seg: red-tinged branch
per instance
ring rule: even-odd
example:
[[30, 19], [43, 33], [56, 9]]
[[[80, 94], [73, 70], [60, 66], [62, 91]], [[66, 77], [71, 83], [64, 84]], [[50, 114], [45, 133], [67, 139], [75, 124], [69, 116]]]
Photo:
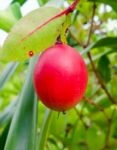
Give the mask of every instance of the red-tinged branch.
[[69, 6], [66, 10], [62, 11], [66, 14], [64, 15], [67, 15], [71, 12], [73, 12], [77, 5], [80, 0], [75, 0], [73, 4]]
[[56, 19], [64, 15], [68, 15], [69, 13], [73, 12], [77, 5], [80, 0], [75, 0], [69, 7], [56, 15], [46, 21], [41, 25], [36, 28], [26, 35], [22, 40], [22, 41], [26, 39], [30, 36], [35, 32], [40, 29], [44, 26], [47, 25], [47, 24], [55, 19]]
[[[117, 104], [117, 102], [110, 93], [107, 88], [98, 71], [97, 70], [92, 58], [92, 56], [90, 52], [87, 53], [87, 54], [91, 64], [93, 70], [95, 74], [99, 84], [100, 84], [101, 88], [105, 91], [106, 94], [113, 104]], [[95, 13], [96, 11], [96, 5], [94, 0], [94, 2], [93, 9], [91, 21], [91, 24], [90, 28], [87, 42], [85, 46], [86, 48], [90, 43], [92, 32], [93, 26]]]

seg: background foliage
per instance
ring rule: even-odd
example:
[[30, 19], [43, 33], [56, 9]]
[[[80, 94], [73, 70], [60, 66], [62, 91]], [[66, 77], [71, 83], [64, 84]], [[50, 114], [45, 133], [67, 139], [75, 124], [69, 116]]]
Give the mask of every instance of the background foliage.
[[[33, 58], [24, 60], [25, 61], [12, 62], [13, 57], [10, 57], [11, 51], [4, 49], [5, 43], [0, 49], [0, 123], [0, 150], [39, 150], [47, 149], [45, 150], [117, 150], [117, 52], [117, 26], [111, 29], [109, 22], [117, 23], [117, 4], [116, 0], [81, 0], [77, 7], [71, 16], [71, 25], [66, 35], [68, 44], [80, 51], [87, 64], [89, 75], [89, 81], [87, 91], [80, 103], [74, 108], [68, 111], [64, 114], [60, 113], [58, 117], [58, 112], [54, 112], [44, 107], [41, 102], [37, 102], [37, 98], [34, 91], [32, 77], [33, 67], [37, 58], [36, 56]], [[26, 0], [13, 0], [7, 10], [0, 11], [0, 28], [6, 32], [10, 32], [9, 36], [9, 40], [12, 40], [12, 31], [18, 27], [16, 31], [20, 30], [20, 23], [27, 32], [26, 28], [31, 29], [39, 23], [38, 17], [36, 17], [33, 25], [30, 23], [35, 15], [34, 11], [28, 24], [22, 18], [21, 8], [23, 4], [25, 4]], [[53, 6], [59, 11], [57, 7], [64, 8], [64, 4], [71, 4], [71, 0], [63, 1], [65, 0], [38, 0], [39, 6]], [[53, 25], [48, 25], [35, 34], [36, 36], [36, 42], [41, 42], [37, 35], [43, 36], [43, 33], [49, 30], [52, 31], [53, 26], [58, 29], [60, 23], [66, 22], [65, 17], [62, 17], [57, 20], [52, 22]], [[60, 32], [52, 36], [49, 34], [52, 32], [47, 32], [45, 40], [48, 44], [46, 45], [40, 45], [40, 50], [41, 50], [50, 45], [55, 41], [56, 37]], [[42, 22], [48, 18], [48, 14], [42, 12], [41, 16]], [[16, 57], [22, 54], [22, 52], [17, 53], [12, 47], [12, 41], [10, 46]], [[63, 31], [67, 25], [61, 27], [62, 37], [64, 38]], [[50, 17], [56, 13], [56, 12], [51, 11]], [[21, 17], [24, 21], [17, 23]], [[35, 39], [35, 35], [32, 39], [32, 46]], [[3, 54], [5, 54], [6, 58], [2, 59]], [[53, 38], [52, 42], [49, 41], [50, 37]], [[24, 44], [29, 48], [29, 45]], [[38, 11], [40, 11], [39, 7]]]

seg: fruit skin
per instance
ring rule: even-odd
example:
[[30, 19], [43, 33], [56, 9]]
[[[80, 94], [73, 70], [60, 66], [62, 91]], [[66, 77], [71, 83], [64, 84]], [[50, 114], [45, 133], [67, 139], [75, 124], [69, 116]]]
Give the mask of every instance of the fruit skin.
[[34, 77], [33, 75], [34, 81], [34, 86], [38, 96], [43, 103], [48, 107], [51, 109], [58, 111], [64, 111], [69, 109], [75, 106], [80, 100], [83, 96], [85, 92], [88, 80], [88, 75], [85, 63], [83, 59], [79, 53], [73, 48], [67, 45], [63, 44], [57, 44], [49, 48], [42, 53], [37, 62], [34, 69]]

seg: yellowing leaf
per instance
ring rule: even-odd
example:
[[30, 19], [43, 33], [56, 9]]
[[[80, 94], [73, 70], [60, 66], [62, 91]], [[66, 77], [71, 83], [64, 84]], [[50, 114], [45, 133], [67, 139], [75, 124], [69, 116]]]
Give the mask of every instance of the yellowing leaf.
[[62, 29], [62, 25], [65, 21], [66, 17], [64, 16], [57, 18], [53, 20], [38, 30], [37, 30], [32, 34], [26, 38], [24, 40], [24, 37], [36, 28], [41, 25], [49, 19], [51, 18], [60, 12], [60, 10], [56, 8], [50, 7], [42, 7], [36, 10], [35, 10], [24, 17], [20, 20], [18, 22], [13, 28], [7, 38], [2, 49], [2, 52], [0, 56], [0, 60], [9, 61], [21, 61], [26, 59], [29, 58], [29, 51], [33, 51], [34, 54], [36, 54], [40, 52], [53, 45], [56, 41], [56, 40]]

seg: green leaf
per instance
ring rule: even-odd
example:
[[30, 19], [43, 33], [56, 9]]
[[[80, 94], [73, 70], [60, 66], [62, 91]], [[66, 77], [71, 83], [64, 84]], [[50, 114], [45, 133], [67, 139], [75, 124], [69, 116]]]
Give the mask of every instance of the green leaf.
[[2, 135], [0, 137], [0, 150], [4, 150], [4, 148], [7, 137], [10, 126], [11, 122], [9, 122], [2, 133]]
[[13, 26], [17, 21], [18, 20], [20, 19], [22, 15], [21, 14], [20, 7], [18, 3], [16, 3], [11, 5], [5, 10], [0, 11], [0, 28], [8, 32], [10, 31]]
[[103, 47], [112, 47], [110, 48], [114, 47], [112, 48], [117, 47], [117, 37], [106, 37], [104, 38], [103, 38], [96, 42], [94, 46], [93, 45], [94, 48]]
[[15, 61], [20, 61], [29, 58], [29, 51], [33, 51], [34, 54], [36, 54], [55, 44], [57, 38], [61, 31], [62, 27], [62, 25], [65, 21], [65, 16], [60, 17], [56, 19], [55, 19], [44, 26], [40, 29], [36, 31], [25, 39], [23, 38], [33, 30], [44, 23], [45, 22], [52, 17], [60, 12], [60, 10], [56, 8], [48, 7], [42, 7], [42, 8], [35, 10], [23, 18], [16, 24], [7, 38], [4, 44], [1, 54], [2, 57], [0, 59], [8, 61], [14, 60]]
[[18, 66], [19, 63], [9, 63], [6, 67], [3, 72], [0, 76], [0, 91], [1, 91], [5, 84], [10, 78], [13, 74]]
[[14, 16], [18, 21], [22, 16], [20, 8], [20, 5], [17, 3], [13, 3], [15, 4], [10, 5], [10, 7]]
[[111, 77], [111, 72], [109, 67], [110, 63], [110, 61], [106, 55], [102, 56], [99, 60], [98, 64], [98, 68], [97, 68], [103, 80], [106, 82], [110, 81]]
[[[117, 53], [117, 50], [115, 49], [111, 49], [113, 50], [106, 51], [101, 53], [94, 56], [93, 55], [93, 59], [92, 57], [93, 61], [95, 61], [99, 59], [103, 56], [106, 55], [106, 56], [114, 53]], [[91, 63], [90, 62], [88, 59], [86, 62], [87, 65]]]
[[112, 135], [116, 140], [117, 138], [117, 131], [116, 133], [117, 129], [117, 123], [115, 123], [117, 122], [113, 123], [112, 130]]
[[19, 98], [19, 103], [18, 103], [16, 111], [12, 121], [11, 124], [5, 147], [5, 150], [34, 150], [36, 145], [36, 132], [37, 126], [36, 128], [37, 120], [37, 98], [36, 98], [33, 86], [32, 76], [34, 64], [35, 64], [35, 57], [31, 59], [31, 63], [30, 64], [28, 73], [26, 79], [26, 83], [25, 81], [24, 86], [22, 90], [21, 94]]
[[12, 0], [11, 4], [12, 3], [16, 3], [17, 2], [21, 5], [22, 5], [28, 0]]
[[115, 77], [117, 76], [113, 77], [111, 81], [111, 85], [112, 85], [110, 90], [111, 90], [112, 95], [115, 97], [117, 97], [117, 77]]
[[104, 131], [100, 129], [97, 125], [94, 124], [91, 126], [92, 127], [87, 130], [87, 135], [86, 133], [87, 137], [87, 142], [90, 150], [95, 150], [93, 149], [98, 150], [99, 150], [103, 148], [104, 144], [105, 136], [103, 132]]
[[[109, 5], [116, 11], [117, 11], [117, 1], [115, 0], [96, 0], [96, 2], [103, 3]], [[90, 0], [88, 1], [93, 1], [94, 3], [94, 0]]]
[[39, 137], [39, 143], [38, 150], [44, 150], [45, 146], [45, 143], [47, 139], [48, 134], [51, 121], [52, 117], [52, 110], [47, 109], [44, 116], [43, 123], [41, 127], [41, 129]]
[[111, 78], [111, 71], [109, 67], [110, 63], [110, 61], [106, 55], [103, 56], [99, 59], [98, 66], [97, 68], [102, 78], [105, 82], [109, 82]]
[[113, 48], [117, 48], [117, 37], [107, 37], [100, 39], [93, 43], [88, 47], [85, 49], [83, 49], [85, 50], [81, 52], [82, 55], [88, 52], [92, 49], [95, 48], [106, 47]]
[[14, 113], [16, 108], [16, 104], [18, 103], [18, 98], [17, 100], [13, 100], [10, 104], [10, 105], [6, 107], [4, 111], [0, 113], [0, 127], [1, 127], [7, 123], [9, 121], [10, 121], [13, 116]]
[[50, 0], [37, 0], [40, 6], [42, 6]]

